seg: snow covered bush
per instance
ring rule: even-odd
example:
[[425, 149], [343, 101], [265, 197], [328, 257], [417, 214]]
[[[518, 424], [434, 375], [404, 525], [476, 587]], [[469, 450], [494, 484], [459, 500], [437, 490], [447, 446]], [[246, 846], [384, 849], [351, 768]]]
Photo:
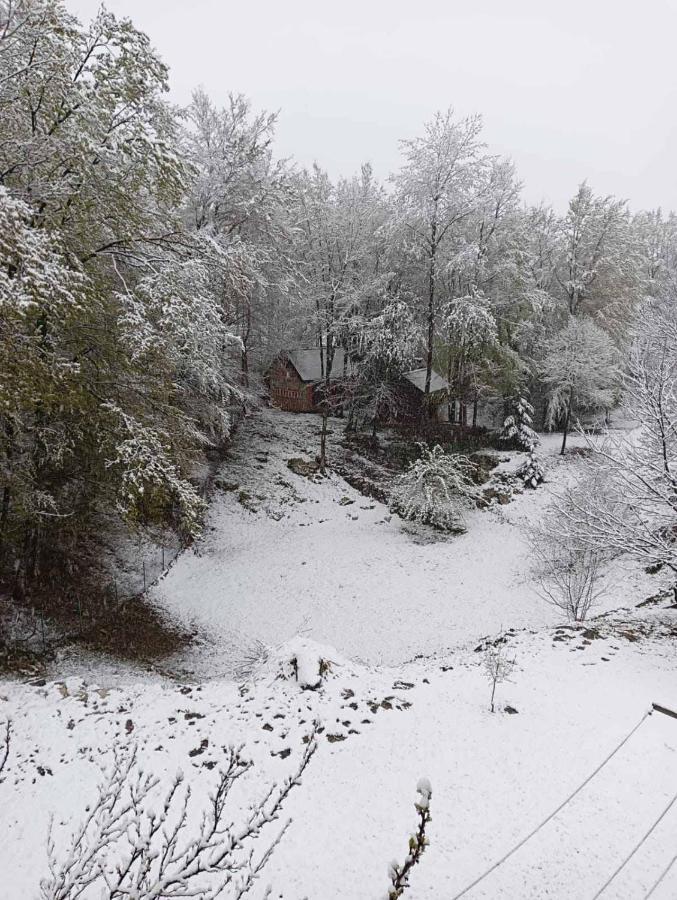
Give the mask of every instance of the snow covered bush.
[[578, 493], [590, 497], [592, 503], [598, 492], [594, 478], [586, 477], [578, 484], [576, 492], [568, 491], [557, 497], [538, 528], [532, 530], [530, 536], [533, 557], [535, 561], [533, 569], [538, 591], [543, 599], [557, 608], [571, 621], [580, 622], [585, 620], [605, 590], [600, 583], [602, 562], [612, 549], [586, 545], [586, 535], [578, 526], [575, 520], [575, 513], [579, 503]]
[[302, 690], [317, 690], [337, 663], [335, 651], [330, 647], [321, 645], [302, 637], [297, 637], [268, 653], [268, 668], [273, 677], [295, 682]]
[[522, 480], [526, 487], [535, 488], [544, 481], [544, 467], [540, 459], [532, 449], [528, 457], [516, 471], [516, 475]]
[[413, 462], [408, 471], [396, 479], [390, 508], [406, 520], [430, 525], [441, 531], [463, 531], [463, 510], [474, 505], [479, 495], [478, 490], [472, 479], [474, 467], [468, 457], [458, 454], [448, 454], [438, 445], [431, 448], [421, 444], [421, 457]]
[[229, 797], [234, 786], [253, 766], [232, 746], [206, 808], [196, 814], [190, 802], [190, 788], [182, 789], [183, 776], [178, 774], [164, 795], [160, 794], [159, 778], [146, 773], [138, 762], [136, 752], [116, 753], [114, 762], [83, 822], [75, 829], [65, 852], [58, 848], [51, 832], [48, 847], [50, 875], [41, 882], [41, 900], [80, 900], [126, 897], [142, 900], [167, 900], [180, 897], [221, 898], [240, 898], [248, 894], [261, 874], [289, 824], [285, 824], [277, 835], [266, 840], [267, 826], [277, 820], [291, 791], [297, 786], [317, 747], [314, 730], [310, 735], [296, 771], [253, 802], [237, 823], [230, 819]]
[[533, 421], [534, 409], [531, 403], [525, 398], [520, 396], [511, 401], [512, 411], [504, 420], [502, 430], [499, 438], [501, 442], [517, 449], [531, 451], [537, 445], [539, 438], [533, 427]]
[[391, 862], [388, 871], [390, 886], [383, 900], [398, 900], [404, 893], [409, 884], [409, 874], [414, 865], [419, 862], [429, 842], [426, 836], [426, 828], [431, 820], [430, 811], [430, 803], [432, 795], [432, 790], [430, 782], [427, 778], [421, 778], [418, 782], [416, 789], [419, 797], [415, 804], [419, 820], [416, 832], [410, 835], [408, 853], [401, 867], [396, 861]]

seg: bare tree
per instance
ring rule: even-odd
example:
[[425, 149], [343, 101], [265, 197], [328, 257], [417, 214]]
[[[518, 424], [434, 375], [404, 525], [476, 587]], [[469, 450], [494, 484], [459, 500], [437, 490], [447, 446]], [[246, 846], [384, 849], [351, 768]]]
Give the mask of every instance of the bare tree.
[[601, 440], [588, 438], [590, 456], [590, 475], [583, 490], [579, 484], [569, 489], [557, 503], [562, 527], [575, 534], [577, 546], [609, 554], [629, 554], [649, 565], [658, 568], [665, 567], [677, 574], [676, 538], [677, 534], [677, 317], [673, 303], [644, 308], [640, 329], [624, 383], [626, 401], [638, 420], [639, 427], [631, 433], [610, 432]]
[[597, 601], [604, 592], [604, 588], [599, 586], [600, 568], [602, 561], [602, 554], [595, 550], [558, 544], [555, 539], [541, 545], [537, 553], [541, 565], [536, 574], [539, 592], [543, 598], [565, 614], [571, 621], [584, 622]]
[[483, 662], [484, 672], [491, 685], [491, 689], [490, 712], [495, 713], [495, 693], [497, 684], [508, 681], [516, 664], [516, 660], [508, 658], [504, 638], [501, 637], [495, 644], [488, 647], [484, 653]]
[[226, 763], [197, 828], [191, 823], [190, 788], [182, 789], [183, 776], [177, 775], [160, 804], [155, 795], [160, 780], [146, 773], [138, 764], [136, 751], [115, 754], [114, 763], [83, 823], [75, 830], [66, 853], [57, 851], [51, 828], [48, 848], [50, 875], [41, 884], [41, 900], [77, 900], [91, 888], [99, 900], [117, 900], [124, 897], [145, 900], [194, 897], [209, 900], [219, 897], [241, 898], [250, 891], [288, 827], [288, 821], [260, 854], [255, 855], [264, 828], [277, 819], [287, 798], [300, 779], [316, 749], [316, 729], [309, 736], [296, 772], [279, 784], [273, 784], [259, 800], [250, 805], [240, 824], [227, 821], [228, 803], [234, 784], [253, 766], [236, 748], [229, 749]]
[[390, 864], [388, 872], [390, 884], [386, 900], [398, 900], [404, 893], [409, 884], [409, 876], [412, 869], [420, 860], [428, 844], [426, 829], [431, 820], [430, 805], [432, 790], [429, 780], [421, 777], [417, 785], [417, 792], [420, 798], [414, 803], [418, 816], [418, 825], [415, 833], [410, 835], [408, 853], [404, 863], [400, 866], [395, 860]]

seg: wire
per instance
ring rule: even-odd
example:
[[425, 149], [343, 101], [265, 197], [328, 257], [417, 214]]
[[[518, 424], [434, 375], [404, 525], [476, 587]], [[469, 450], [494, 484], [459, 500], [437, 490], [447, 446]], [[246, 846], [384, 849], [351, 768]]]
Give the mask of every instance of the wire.
[[596, 894], [594, 895], [593, 900], [597, 900], [623, 869], [645, 842], [672, 807], [677, 801], [677, 792], [669, 803], [625, 859], [621, 863], [612, 874]]
[[663, 880], [669, 872], [672, 867], [677, 861], [677, 854], [676, 852], [670, 861], [667, 866], [662, 872], [649, 891], [645, 896], [644, 900], [648, 900], [654, 894], [655, 890], [659, 887]]
[[640, 720], [581, 784], [550, 814], [488, 869], [462, 890], [454, 895], [450, 900], [458, 900], [465, 895], [504, 863], [532, 838], [537, 832], [547, 824], [582, 790], [587, 786], [590, 782], [612, 758], [630, 739], [652, 712], [651, 708], [644, 713]]

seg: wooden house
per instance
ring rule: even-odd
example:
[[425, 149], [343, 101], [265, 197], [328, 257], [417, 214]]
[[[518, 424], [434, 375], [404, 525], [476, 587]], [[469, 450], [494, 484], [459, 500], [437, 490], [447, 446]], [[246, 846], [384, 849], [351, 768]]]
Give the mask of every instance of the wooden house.
[[[281, 409], [296, 412], [320, 412], [321, 390], [325, 375], [324, 357], [318, 348], [290, 350], [279, 354], [273, 362], [267, 373], [267, 381], [272, 404]], [[342, 348], [337, 348], [334, 352], [332, 368], [332, 381], [340, 380], [353, 370]]]
[[396, 409], [392, 418], [401, 421], [416, 421], [420, 420], [426, 401], [429, 408], [429, 417], [438, 422], [449, 422], [449, 385], [446, 379], [433, 370], [431, 374], [430, 389], [427, 399], [425, 394], [426, 368], [422, 367], [410, 371], [404, 374], [397, 386], [396, 392], [397, 398]]
[[[273, 362], [267, 373], [267, 382], [272, 403], [280, 409], [296, 412], [320, 412], [325, 368], [323, 358], [318, 348], [290, 350], [279, 354]], [[426, 368], [417, 368], [404, 374], [395, 388], [390, 409], [383, 409], [386, 418], [395, 421], [412, 421], [420, 419], [425, 399]], [[448, 421], [448, 382], [433, 370], [427, 403], [432, 410], [432, 417], [439, 422]], [[354, 367], [341, 348], [336, 348], [332, 368], [332, 381], [338, 395], [343, 390], [342, 386], [354, 373]]]

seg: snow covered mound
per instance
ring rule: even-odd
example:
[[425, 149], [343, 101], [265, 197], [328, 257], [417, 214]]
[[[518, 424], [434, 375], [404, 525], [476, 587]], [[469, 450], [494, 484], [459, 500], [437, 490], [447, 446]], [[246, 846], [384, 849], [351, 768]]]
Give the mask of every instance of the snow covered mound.
[[296, 637], [268, 653], [267, 660], [260, 673], [262, 677], [280, 678], [297, 683], [302, 690], [317, 690], [330, 677], [335, 673], [337, 668], [346, 666], [346, 660], [339, 656], [334, 648], [320, 644], [303, 637]]

